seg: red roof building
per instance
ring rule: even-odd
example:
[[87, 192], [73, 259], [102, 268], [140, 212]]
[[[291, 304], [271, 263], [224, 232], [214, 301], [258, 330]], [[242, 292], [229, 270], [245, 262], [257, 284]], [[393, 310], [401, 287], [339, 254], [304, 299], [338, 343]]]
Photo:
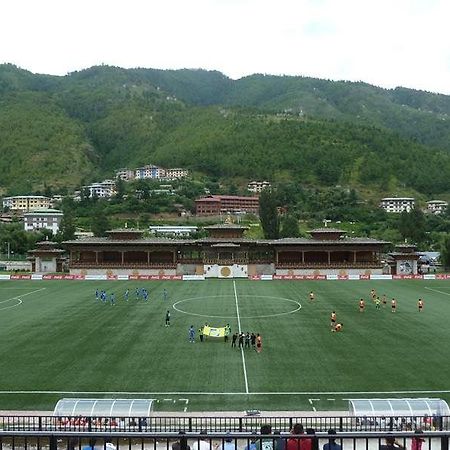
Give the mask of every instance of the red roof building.
[[257, 197], [236, 196], [226, 195], [211, 195], [200, 198], [195, 201], [196, 205], [196, 214], [201, 216], [214, 215], [219, 215], [225, 213], [249, 213], [258, 214], [259, 210], [259, 198]]

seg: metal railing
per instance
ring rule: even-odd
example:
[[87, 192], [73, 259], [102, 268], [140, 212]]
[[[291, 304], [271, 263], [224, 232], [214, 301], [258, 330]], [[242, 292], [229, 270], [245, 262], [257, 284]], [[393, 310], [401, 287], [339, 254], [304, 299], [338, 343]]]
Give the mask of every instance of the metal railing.
[[[161, 450], [250, 450], [256, 449], [275, 450], [301, 450], [306, 447], [315, 450], [324, 448], [325, 444], [333, 442], [334, 446], [329, 450], [390, 450], [397, 449], [448, 450], [450, 432], [424, 432], [419, 435], [411, 432], [384, 433], [380, 432], [352, 432], [340, 433], [316, 432], [312, 430], [307, 430], [308, 434], [292, 435], [286, 433], [272, 434], [270, 429], [269, 434], [235, 433], [161, 433], [115, 432], [111, 433], [101, 432], [60, 432], [0, 431], [0, 449], [10, 450], [23, 449], [38, 450], [42, 449], [49, 450], [118, 450], [122, 449]], [[309, 441], [307, 445], [301, 445], [305, 441]]]
[[450, 416], [409, 416], [387, 417], [383, 416], [373, 417], [337, 416], [312, 416], [308, 417], [284, 416], [229, 416], [163, 416], [141, 417], [86, 417], [78, 416], [74, 417], [38, 416], [0, 416], [0, 430], [7, 431], [47, 431], [108, 432], [147, 432], [160, 433], [176, 431], [191, 432], [199, 432], [203, 430], [213, 433], [224, 432], [258, 432], [262, 424], [269, 424], [274, 429], [284, 432], [289, 432], [295, 423], [300, 423], [306, 428], [311, 428], [324, 433], [330, 428], [340, 432], [406, 432], [418, 429], [426, 431], [450, 431]]

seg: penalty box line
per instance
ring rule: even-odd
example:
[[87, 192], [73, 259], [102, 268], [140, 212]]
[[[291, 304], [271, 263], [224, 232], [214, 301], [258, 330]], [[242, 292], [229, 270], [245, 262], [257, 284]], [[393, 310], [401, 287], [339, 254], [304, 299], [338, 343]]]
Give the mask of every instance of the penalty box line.
[[14, 300], [19, 300], [24, 297], [27, 296], [31, 295], [38, 292], [45, 290], [47, 288], [39, 288], [41, 289], [34, 290], [30, 292], [18, 295], [5, 300], [0, 301], [0, 304], [8, 302]]

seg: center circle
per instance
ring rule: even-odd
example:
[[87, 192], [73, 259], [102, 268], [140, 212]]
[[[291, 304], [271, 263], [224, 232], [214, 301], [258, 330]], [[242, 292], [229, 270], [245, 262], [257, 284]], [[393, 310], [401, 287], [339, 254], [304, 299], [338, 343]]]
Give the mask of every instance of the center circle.
[[[240, 295], [239, 298], [266, 299], [280, 300], [294, 304], [293, 308], [288, 311], [277, 313], [263, 315], [247, 316], [238, 315], [240, 319], [272, 318], [273, 317], [281, 316], [295, 313], [301, 309], [301, 305], [298, 301], [291, 299], [282, 297], [266, 296]], [[183, 309], [179, 305], [186, 302], [206, 299], [207, 300], [215, 298], [232, 298], [234, 295], [217, 295], [213, 296], [205, 296], [188, 298], [177, 301], [172, 305], [175, 310], [181, 313], [201, 317], [227, 319], [238, 319], [237, 315], [233, 316], [215, 315], [195, 313]]]

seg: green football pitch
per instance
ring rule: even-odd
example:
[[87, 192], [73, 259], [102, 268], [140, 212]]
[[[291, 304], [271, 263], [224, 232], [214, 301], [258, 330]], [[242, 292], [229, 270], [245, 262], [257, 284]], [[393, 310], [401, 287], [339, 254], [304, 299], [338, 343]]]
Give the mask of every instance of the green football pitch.
[[[212, 280], [203, 282], [153, 281], [0, 281], [0, 409], [52, 410], [58, 399], [65, 397], [108, 398], [153, 398], [159, 411], [282, 410], [346, 410], [348, 398], [413, 397], [438, 397], [450, 401], [450, 369], [448, 348], [450, 341], [450, 281], [280, 281]], [[233, 331], [261, 333], [263, 344], [262, 353], [249, 349], [235, 349], [221, 338], [208, 338], [203, 342], [188, 343], [188, 330], [191, 324], [197, 329], [206, 322], [215, 328], [229, 323]], [[377, 310], [369, 295], [371, 288], [388, 297], [388, 305]], [[341, 333], [330, 332], [330, 314], [334, 309], [344, 326]], [[95, 289], [115, 294], [116, 305], [95, 300]], [[136, 299], [135, 289], [145, 287], [149, 292], [149, 300]], [[392, 314], [389, 301], [393, 296], [398, 300], [397, 312]], [[360, 314], [358, 304], [359, 297], [366, 298], [366, 310]], [[420, 296], [425, 300], [424, 311], [419, 313], [416, 302]], [[166, 310], [171, 311], [171, 326], [165, 327]], [[123, 295], [127, 287], [130, 291], [129, 301], [125, 301]], [[315, 301], [311, 302], [308, 297], [310, 290], [315, 292]], [[163, 289], [167, 289], [168, 298], [164, 300]]]

